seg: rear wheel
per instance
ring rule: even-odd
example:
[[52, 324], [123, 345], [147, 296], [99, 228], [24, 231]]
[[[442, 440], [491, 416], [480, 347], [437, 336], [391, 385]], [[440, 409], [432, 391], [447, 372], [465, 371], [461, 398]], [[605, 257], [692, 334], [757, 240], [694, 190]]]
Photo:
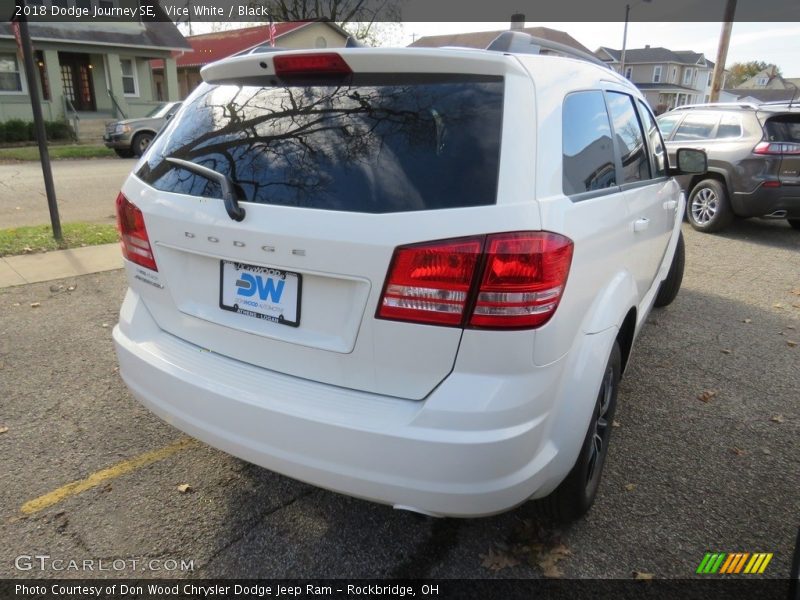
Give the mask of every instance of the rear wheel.
[[706, 179], [699, 182], [691, 192], [686, 212], [689, 223], [695, 229], [702, 232], [714, 232], [719, 231], [728, 226], [733, 220], [734, 216], [729, 203], [727, 191], [722, 183], [715, 179]]
[[680, 290], [685, 264], [685, 246], [682, 231], [679, 236], [672, 262], [667, 276], [661, 283], [656, 297], [653, 306], [662, 307], [669, 305], [675, 298]]
[[800, 219], [787, 219], [788, 222], [791, 227], [795, 229], [800, 230]]
[[140, 133], [135, 136], [133, 140], [132, 147], [134, 154], [138, 157], [142, 156], [149, 146], [153, 138], [152, 134], [146, 133]]
[[577, 520], [587, 512], [595, 500], [608, 450], [621, 372], [621, 353], [619, 342], [615, 341], [605, 369], [593, 412], [577, 462], [562, 483], [547, 497], [537, 502], [537, 508], [544, 516], [559, 522], [569, 522]]

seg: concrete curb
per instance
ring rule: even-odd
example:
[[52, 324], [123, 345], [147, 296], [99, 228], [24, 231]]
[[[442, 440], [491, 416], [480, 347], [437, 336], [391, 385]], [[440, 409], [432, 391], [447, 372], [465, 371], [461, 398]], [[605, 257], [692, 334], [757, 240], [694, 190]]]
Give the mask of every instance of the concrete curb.
[[104, 245], [48, 252], [47, 253], [12, 256], [0, 258], [0, 288], [22, 285], [118, 269], [123, 267], [123, 261], [118, 242]]

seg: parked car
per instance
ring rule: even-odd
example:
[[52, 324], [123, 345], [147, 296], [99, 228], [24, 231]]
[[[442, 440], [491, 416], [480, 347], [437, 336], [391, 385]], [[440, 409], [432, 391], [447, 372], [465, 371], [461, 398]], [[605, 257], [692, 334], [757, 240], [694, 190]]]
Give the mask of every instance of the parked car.
[[[175, 427], [238, 457], [317, 486], [428, 515], [475, 516], [493, 514], [537, 498], [540, 509], [563, 521], [578, 518], [593, 503], [606, 457], [620, 379], [651, 306], [667, 306], [677, 295], [685, 264], [680, 220], [685, 200], [669, 166], [654, 117], [637, 88], [591, 56], [569, 50], [580, 58], [535, 54], [550, 43], [508, 31], [486, 50], [381, 48], [283, 52], [236, 57], [202, 68], [203, 82], [150, 147], [116, 200], [129, 286], [113, 336], [123, 378], [136, 398]], [[705, 154], [689, 149], [677, 153], [677, 164], [704, 173]]]
[[106, 147], [113, 149], [118, 156], [125, 158], [142, 155], [165, 123], [175, 114], [182, 104], [181, 102], [169, 102], [160, 104], [144, 117], [128, 119], [107, 123], [106, 132], [103, 138]]
[[699, 231], [710, 232], [720, 231], [730, 224], [735, 217], [762, 217], [785, 218], [793, 228], [800, 229], [800, 105], [783, 103], [758, 105], [717, 103], [679, 107], [657, 118], [671, 159], [678, 147], [702, 148], [708, 154], [709, 173], [685, 178], [681, 181], [688, 195], [687, 217], [690, 224]]

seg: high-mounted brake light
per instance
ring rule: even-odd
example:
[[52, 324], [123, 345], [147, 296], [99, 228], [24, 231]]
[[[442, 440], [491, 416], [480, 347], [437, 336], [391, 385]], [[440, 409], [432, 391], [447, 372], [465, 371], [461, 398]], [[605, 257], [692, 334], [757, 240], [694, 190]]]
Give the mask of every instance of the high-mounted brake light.
[[120, 245], [124, 257], [133, 262], [154, 271], [158, 270], [149, 240], [141, 210], [132, 203], [120, 192], [116, 200], [117, 224], [120, 237]]
[[764, 155], [800, 155], [800, 144], [791, 142], [774, 142], [762, 141], [757, 144], [753, 151], [755, 154]]
[[319, 53], [280, 55], [274, 57], [273, 62], [276, 74], [280, 77], [314, 76], [323, 75], [348, 75], [353, 72], [349, 66], [339, 54], [329, 52], [327, 53]]
[[552, 317], [561, 299], [571, 263], [573, 244], [567, 237], [548, 232], [514, 232], [440, 241], [401, 247], [395, 250], [377, 312], [377, 318], [430, 324], [492, 329], [519, 329], [540, 327]]

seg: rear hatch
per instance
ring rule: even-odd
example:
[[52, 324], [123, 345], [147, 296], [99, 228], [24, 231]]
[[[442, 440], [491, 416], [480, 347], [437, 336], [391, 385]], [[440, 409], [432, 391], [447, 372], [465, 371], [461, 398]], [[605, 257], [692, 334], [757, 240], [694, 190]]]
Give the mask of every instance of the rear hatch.
[[[424, 398], [453, 368], [462, 329], [375, 319], [374, 314], [394, 249], [403, 244], [509, 229], [497, 207], [506, 81], [511, 73], [523, 73], [513, 59], [488, 53], [425, 51], [342, 50], [340, 54], [286, 54], [245, 56], [204, 69], [205, 80], [155, 141], [123, 188], [123, 194], [141, 210], [159, 271], [130, 279], [161, 328], [205, 349], [252, 364], [325, 383], [410, 399]], [[229, 178], [246, 216], [238, 222], [226, 210], [220, 184], [166, 159], [177, 159], [205, 166]], [[288, 55], [302, 57], [276, 75], [274, 61]]]
[[780, 161], [777, 172], [779, 181], [781, 186], [800, 186], [800, 110], [788, 113], [773, 114], [767, 117], [764, 124], [765, 140], [760, 146], [762, 153], [780, 156]]

